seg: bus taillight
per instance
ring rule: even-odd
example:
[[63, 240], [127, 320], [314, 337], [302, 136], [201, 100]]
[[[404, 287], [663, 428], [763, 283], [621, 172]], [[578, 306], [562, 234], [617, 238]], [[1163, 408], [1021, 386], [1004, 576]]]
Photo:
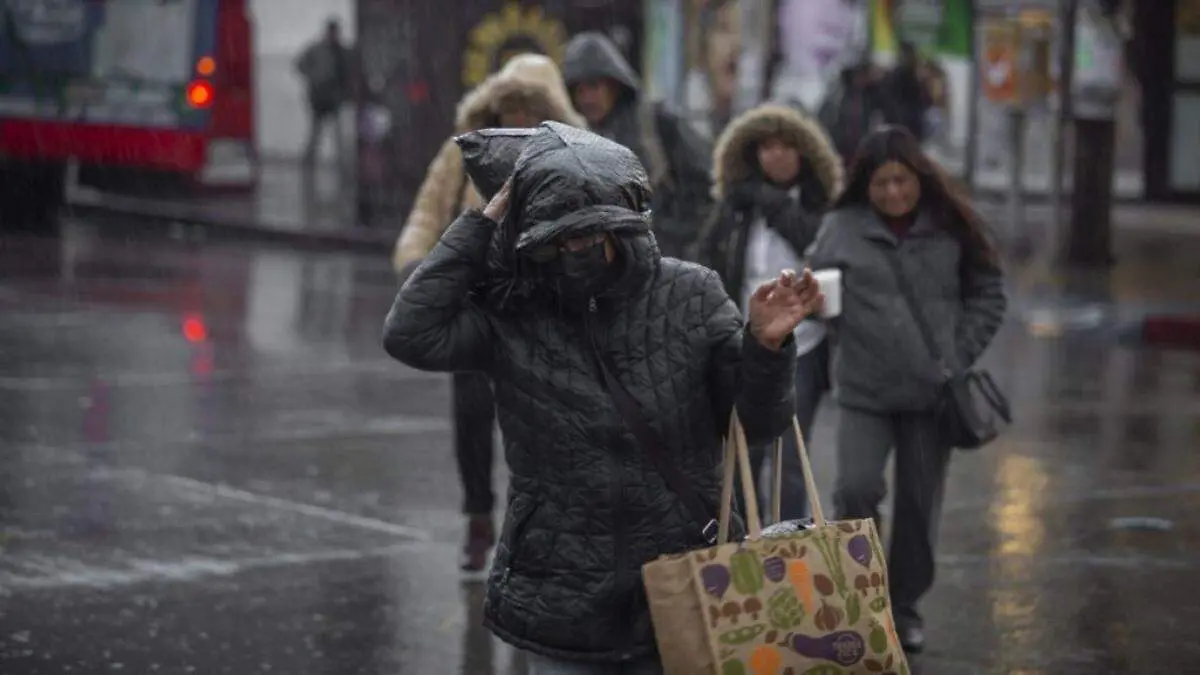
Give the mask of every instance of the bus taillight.
[[188, 86], [186, 94], [188, 103], [192, 108], [201, 109], [211, 107], [214, 95], [212, 84], [204, 80], [195, 80]]
[[196, 72], [199, 76], [206, 77], [210, 77], [215, 73], [216, 67], [216, 61], [210, 56], [204, 56], [197, 60], [196, 67]]

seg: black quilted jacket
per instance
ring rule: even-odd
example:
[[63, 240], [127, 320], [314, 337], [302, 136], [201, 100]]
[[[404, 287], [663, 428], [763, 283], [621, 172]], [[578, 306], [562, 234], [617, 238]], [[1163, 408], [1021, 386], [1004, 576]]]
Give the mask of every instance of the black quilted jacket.
[[560, 659], [613, 662], [645, 657], [655, 648], [640, 572], [641, 565], [660, 555], [703, 546], [700, 529], [652, 465], [614, 406], [591, 351], [593, 343], [610, 357], [620, 378], [666, 442], [666, 449], [716, 515], [719, 492], [720, 442], [735, 401], [751, 442], [764, 442], [784, 432], [792, 415], [794, 345], [772, 353], [743, 331], [743, 319], [712, 270], [661, 256], [649, 232], [629, 232], [618, 235], [620, 278], [586, 307], [564, 308], [552, 303], [532, 303], [518, 312], [489, 311], [472, 301], [470, 293], [486, 272], [485, 262], [496, 225], [478, 213], [470, 212], [457, 219], [398, 294], [386, 321], [383, 344], [390, 355], [414, 368], [439, 371], [484, 370], [492, 377], [511, 481], [507, 509], [486, 596], [485, 621], [501, 638], [521, 648]]

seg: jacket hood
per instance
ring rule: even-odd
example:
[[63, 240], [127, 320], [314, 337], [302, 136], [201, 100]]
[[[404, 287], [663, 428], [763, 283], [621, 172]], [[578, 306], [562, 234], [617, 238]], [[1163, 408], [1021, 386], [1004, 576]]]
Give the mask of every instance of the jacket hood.
[[566, 45], [563, 63], [563, 78], [568, 88], [581, 81], [605, 78], [611, 78], [620, 84], [625, 90], [625, 99], [636, 99], [641, 91], [640, 79], [614, 42], [604, 34], [596, 32], [585, 32], [577, 35]]
[[460, 133], [482, 128], [496, 126], [499, 105], [507, 96], [518, 95], [534, 99], [544, 104], [551, 115], [550, 120], [578, 127], [586, 127], [586, 120], [575, 111], [561, 73], [553, 60], [543, 55], [530, 53], [518, 55], [509, 60], [501, 70], [490, 76], [465, 95], [457, 107], [455, 120], [456, 130]]
[[522, 149], [511, 171], [513, 185], [509, 209], [494, 238], [488, 262], [489, 273], [484, 292], [499, 307], [512, 301], [543, 296], [547, 288], [544, 266], [535, 261], [535, 249], [569, 237], [605, 232], [615, 235], [622, 265], [621, 274], [603, 295], [618, 296], [648, 279], [660, 256], [650, 228], [650, 188], [648, 175], [635, 154], [626, 147], [585, 130], [554, 122], [540, 124], [535, 134], [520, 134]]
[[755, 108], [734, 119], [723, 131], [715, 144], [713, 157], [714, 175], [713, 196], [724, 200], [733, 185], [751, 178], [758, 171], [754, 155], [757, 144], [771, 137], [779, 137], [800, 150], [802, 162], [807, 164], [826, 191], [830, 200], [834, 200], [843, 188], [844, 174], [841, 158], [834, 149], [827, 133], [816, 120], [790, 107], [777, 104], [767, 104]]

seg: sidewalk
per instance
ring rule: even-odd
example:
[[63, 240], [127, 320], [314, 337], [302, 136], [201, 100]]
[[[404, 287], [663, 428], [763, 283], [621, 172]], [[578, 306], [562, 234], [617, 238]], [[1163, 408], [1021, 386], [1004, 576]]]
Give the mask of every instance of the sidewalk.
[[[1167, 236], [1200, 237], [1200, 206], [1196, 206], [1117, 201], [1113, 204], [1112, 223], [1116, 233], [1130, 232], [1153, 236]], [[1004, 194], [983, 190], [975, 190], [974, 202], [984, 216], [998, 228], [1003, 229], [1008, 218], [1008, 208]], [[1026, 226], [1047, 226], [1051, 224], [1053, 211], [1051, 204], [1045, 197], [1033, 196], [1027, 197], [1023, 210]], [[1069, 219], [1069, 195], [1064, 200], [1064, 226]]]
[[312, 176], [307, 176], [298, 163], [275, 160], [263, 162], [259, 184], [253, 192], [216, 193], [185, 197], [132, 196], [102, 192], [84, 187], [69, 187], [67, 199], [69, 211], [80, 216], [95, 215], [198, 225], [225, 235], [283, 243], [308, 248], [389, 251], [395, 240], [396, 232], [359, 227], [356, 223], [356, 203], [354, 186], [341, 184], [335, 169], [330, 166], [318, 166]]

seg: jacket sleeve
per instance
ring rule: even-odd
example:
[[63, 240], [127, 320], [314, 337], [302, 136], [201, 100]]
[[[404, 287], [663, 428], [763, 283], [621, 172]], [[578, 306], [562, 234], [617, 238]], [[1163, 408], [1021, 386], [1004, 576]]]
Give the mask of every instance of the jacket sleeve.
[[461, 152], [454, 140], [449, 138], [443, 145], [430, 165], [416, 196], [413, 207], [403, 227], [393, 253], [393, 266], [397, 274], [412, 262], [419, 260], [429, 253], [449, 224], [458, 214], [452, 212], [459, 194], [463, 193], [463, 183], [466, 179]]
[[960, 364], [964, 367], [971, 367], [989, 346], [1002, 324], [1007, 310], [1007, 298], [1004, 288], [1002, 271], [998, 265], [988, 260], [977, 260], [966, 266], [963, 276], [963, 309], [956, 336], [956, 349]]
[[457, 219], [399, 290], [384, 324], [383, 346], [390, 356], [414, 368], [432, 371], [461, 371], [486, 370], [489, 366], [493, 341], [491, 324], [486, 313], [469, 299], [469, 291], [485, 271], [485, 260], [495, 224], [478, 212], [468, 212]]
[[789, 337], [779, 352], [773, 352], [760, 344], [750, 332], [733, 300], [729, 298], [716, 274], [708, 271], [704, 284], [704, 301], [702, 305], [707, 314], [705, 321], [710, 348], [710, 394], [720, 429], [725, 429], [735, 404], [749, 443], [753, 445], [768, 443], [786, 432], [795, 413], [794, 382], [796, 351], [794, 339]]

